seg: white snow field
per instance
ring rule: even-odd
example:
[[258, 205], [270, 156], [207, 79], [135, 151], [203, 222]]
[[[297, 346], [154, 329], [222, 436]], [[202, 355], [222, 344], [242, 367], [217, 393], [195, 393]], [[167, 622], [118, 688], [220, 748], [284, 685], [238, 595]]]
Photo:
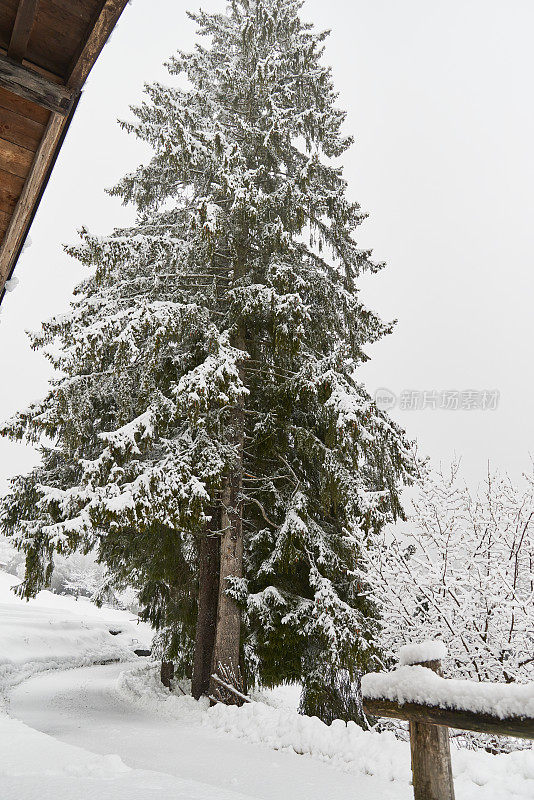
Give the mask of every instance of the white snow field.
[[[328, 727], [317, 719], [300, 716], [286, 704], [293, 693], [286, 690], [265, 695], [265, 702], [254, 702], [239, 709], [198, 703], [175, 690], [171, 695], [158, 684], [157, 669], [148, 659], [131, 657], [132, 646], [144, 647], [149, 631], [132, 623], [130, 613], [97, 608], [86, 602], [42, 592], [35, 601], [21, 602], [8, 589], [17, 580], [0, 572], [0, 664], [5, 704], [0, 710], [0, 800], [132, 800], [253, 800], [407, 800], [411, 799], [409, 747], [389, 734], [368, 733], [340, 722]], [[453, 750], [453, 763], [457, 800], [503, 800], [507, 798], [534, 798], [534, 754], [529, 750], [501, 756]], [[112, 659], [126, 659], [119, 663], [92, 664]], [[115, 637], [108, 633], [109, 629], [124, 631]]]
[[150, 626], [137, 622], [132, 613], [108, 608], [98, 608], [86, 598], [56, 595], [47, 591], [40, 592], [36, 599], [28, 602], [17, 597], [11, 589], [21, 581], [16, 577], [0, 570], [0, 689], [20, 681], [25, 677], [40, 671], [88, 665], [99, 661], [130, 660], [134, 649], [149, 649], [152, 636]]

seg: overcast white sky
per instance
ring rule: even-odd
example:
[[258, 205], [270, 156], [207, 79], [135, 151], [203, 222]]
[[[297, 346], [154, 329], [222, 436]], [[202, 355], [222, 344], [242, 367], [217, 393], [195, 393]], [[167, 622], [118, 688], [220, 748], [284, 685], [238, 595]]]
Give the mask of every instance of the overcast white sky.
[[[387, 319], [398, 318], [396, 332], [371, 349], [372, 360], [360, 373], [371, 391], [383, 386], [398, 394], [404, 390], [499, 389], [501, 401], [496, 411], [391, 411], [419, 443], [420, 451], [437, 461], [461, 455], [469, 481], [483, 477], [488, 459], [517, 477], [529, 465], [533, 434], [532, 326], [534, 211], [534, 110], [532, 99], [534, 4], [529, 0], [333, 0], [306, 0], [302, 15], [320, 28], [332, 28], [326, 51], [356, 145], [344, 160], [352, 194], [371, 215], [361, 232], [360, 241], [389, 265], [381, 274], [362, 280], [362, 298]], [[140, 99], [143, 83], [166, 78], [162, 63], [176, 48], [191, 49], [194, 30], [184, 11], [196, 8], [195, 0], [135, 0], [128, 7], [94, 69], [31, 232], [32, 247], [23, 254], [16, 272], [21, 285], [3, 301], [0, 329], [0, 418], [4, 418], [45, 393], [49, 369], [41, 355], [30, 350], [23, 330], [37, 328], [41, 320], [67, 308], [72, 288], [82, 275], [81, 267], [62, 253], [61, 243], [73, 242], [81, 224], [103, 233], [130, 220], [133, 213], [103, 191], [146, 156], [146, 150], [120, 130], [115, 119], [128, 117], [128, 105]], [[10, 476], [30, 468], [36, 459], [32, 450], [0, 440], [0, 492]], [[224, 0], [205, 0], [204, 10], [224, 9]]]

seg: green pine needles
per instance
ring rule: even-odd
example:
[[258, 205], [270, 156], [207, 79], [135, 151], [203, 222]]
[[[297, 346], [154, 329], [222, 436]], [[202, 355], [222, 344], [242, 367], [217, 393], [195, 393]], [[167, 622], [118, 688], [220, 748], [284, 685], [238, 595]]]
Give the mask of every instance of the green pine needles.
[[337, 159], [349, 147], [330, 72], [322, 63], [324, 35], [300, 21], [298, 0], [235, 0], [225, 15], [194, 14], [203, 42], [191, 53], [178, 53], [167, 66], [185, 88], [148, 85], [146, 102], [134, 110], [136, 121], [122, 126], [154, 148], [152, 160], [124, 178], [112, 192], [138, 208], [136, 225], [101, 238], [82, 230], [82, 243], [68, 251], [90, 269], [90, 275], [77, 289], [70, 314], [47, 321], [32, 339], [59, 371], [46, 398], [9, 421], [2, 434], [41, 444], [42, 462], [31, 474], [15, 479], [2, 507], [2, 525], [28, 556], [21, 594], [30, 597], [50, 579], [54, 554], [95, 549], [112, 585], [137, 587], [147, 617], [160, 632], [160, 653], [177, 661], [182, 674], [191, 674], [198, 655], [204, 692], [212, 669], [239, 665], [246, 680], [272, 685], [284, 680], [304, 682], [307, 712], [324, 707], [325, 683], [355, 680], [378, 652], [379, 619], [371, 600], [361, 554], [384, 524], [402, 513], [397, 492], [414, 474], [413, 453], [401, 430], [376, 406], [356, 376], [367, 346], [391, 330], [360, 302], [356, 284], [359, 273], [380, 268], [353, 238], [365, 215], [349, 198]]

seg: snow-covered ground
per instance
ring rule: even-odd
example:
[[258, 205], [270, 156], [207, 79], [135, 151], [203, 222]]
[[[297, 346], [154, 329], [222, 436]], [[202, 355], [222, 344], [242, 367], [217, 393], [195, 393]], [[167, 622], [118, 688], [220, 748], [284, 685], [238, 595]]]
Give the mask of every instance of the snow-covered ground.
[[18, 578], [0, 570], [0, 690], [19, 682], [26, 677], [44, 670], [82, 666], [101, 661], [130, 660], [135, 649], [149, 649], [152, 636], [150, 627], [143, 623], [138, 623], [131, 613], [106, 607], [99, 609], [87, 599], [81, 597], [77, 600], [70, 596], [61, 596], [43, 590], [35, 600], [28, 601], [18, 598], [11, 589], [20, 582]]
[[[328, 727], [316, 719], [299, 716], [292, 707], [294, 692], [286, 688], [240, 709], [218, 706], [212, 709], [176, 692], [169, 694], [158, 683], [155, 669], [148, 659], [132, 659], [131, 648], [145, 645], [148, 631], [131, 623], [132, 614], [106, 609], [98, 610], [85, 601], [42, 593], [27, 605], [7, 591], [16, 578], [0, 573], [0, 662], [7, 701], [0, 715], [0, 797], [4, 800], [112, 800], [154, 800], [163, 796], [171, 800], [342, 800], [407, 800], [411, 797], [409, 748], [389, 734], [371, 734], [341, 723]], [[453, 750], [457, 800], [499, 800], [534, 797], [534, 755], [530, 750], [501, 756]], [[77, 666], [123, 658], [128, 662]], [[115, 637], [109, 629], [124, 631]]]

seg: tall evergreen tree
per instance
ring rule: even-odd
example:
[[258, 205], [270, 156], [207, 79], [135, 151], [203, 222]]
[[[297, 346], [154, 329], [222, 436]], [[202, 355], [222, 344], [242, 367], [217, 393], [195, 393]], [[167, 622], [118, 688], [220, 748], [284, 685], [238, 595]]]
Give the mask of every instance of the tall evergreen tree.
[[205, 689], [212, 668], [238, 668], [266, 683], [297, 679], [305, 681], [305, 709], [315, 708], [328, 675], [333, 687], [339, 670], [355, 677], [372, 655], [379, 625], [375, 606], [369, 601], [361, 556], [368, 535], [401, 512], [397, 487], [413, 475], [412, 454], [401, 430], [377, 408], [354, 374], [367, 357], [363, 349], [392, 329], [361, 303], [355, 284], [360, 273], [380, 268], [353, 238], [365, 215], [349, 197], [337, 160], [352, 142], [341, 132], [345, 114], [338, 109], [330, 71], [322, 62], [324, 34], [299, 20], [299, 0], [233, 0], [226, 14], [192, 14], [206, 43], [170, 59], [169, 73], [187, 78], [178, 89], [156, 84], [146, 87], [147, 98], [124, 127], [153, 148], [152, 160], [124, 178], [112, 192], [138, 208], [135, 226], [101, 238], [82, 230], [82, 244], [68, 251], [93, 271], [77, 289], [70, 314], [49, 320], [32, 339], [59, 372], [45, 399], [13, 418], [3, 435], [41, 443], [42, 462], [31, 474], [15, 480], [3, 505], [3, 526], [27, 553], [27, 574], [20, 592], [29, 597], [49, 579], [54, 553], [95, 547], [113, 582], [137, 585], [148, 617], [162, 633], [161, 648], [187, 672], [195, 662], [197, 694]]

